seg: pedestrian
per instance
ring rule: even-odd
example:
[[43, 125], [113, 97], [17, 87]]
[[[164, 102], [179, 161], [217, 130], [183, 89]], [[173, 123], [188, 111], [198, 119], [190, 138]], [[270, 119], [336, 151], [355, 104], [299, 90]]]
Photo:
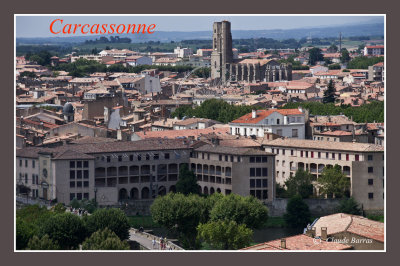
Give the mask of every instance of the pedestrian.
[[162, 236], [160, 239], [160, 249], [163, 250], [163, 245], [164, 245]]
[[155, 237], [154, 239], [153, 237], [152, 244], [152, 249], [155, 249], [156, 243]]

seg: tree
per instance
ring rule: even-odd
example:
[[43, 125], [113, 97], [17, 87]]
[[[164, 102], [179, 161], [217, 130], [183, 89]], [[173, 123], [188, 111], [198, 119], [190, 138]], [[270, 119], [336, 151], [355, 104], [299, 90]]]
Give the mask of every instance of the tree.
[[203, 198], [195, 194], [191, 194], [187, 196], [180, 193], [169, 193], [165, 196], [159, 197], [156, 198], [150, 208], [153, 221], [169, 230], [169, 231], [177, 234], [179, 239], [185, 248], [192, 249], [198, 248], [200, 244], [196, 240], [197, 233], [196, 229], [199, 223], [203, 223], [207, 222], [207, 213], [209, 212], [206, 198]]
[[73, 199], [70, 203], [70, 205], [71, 207], [76, 209], [79, 208], [80, 208], [81, 204], [79, 200], [76, 199], [78, 198], [73, 198]]
[[248, 227], [254, 229], [260, 228], [267, 222], [268, 218], [268, 211], [267, 207], [263, 205], [261, 201], [252, 196], [243, 197], [239, 195], [235, 194], [229, 194], [220, 200], [216, 202], [210, 213], [210, 217], [211, 221], [224, 220], [230, 220], [234, 221], [239, 224], [244, 224]]
[[343, 48], [341, 51], [341, 55], [340, 59], [342, 63], [346, 63], [350, 61], [351, 58], [350, 57], [349, 53], [347, 49]]
[[323, 102], [324, 103], [334, 103], [335, 101], [336, 96], [335, 93], [335, 87], [333, 83], [332, 79], [330, 79], [327, 89], [324, 91]]
[[57, 214], [51, 217], [47, 220], [43, 224], [40, 229], [40, 235], [43, 236], [47, 234], [49, 237], [58, 243], [61, 249], [66, 249], [66, 250], [78, 248], [78, 245], [86, 238], [87, 232], [85, 227], [81, 218], [77, 216], [70, 213], [65, 213], [61, 214]]
[[126, 240], [122, 240], [111, 230], [107, 228], [103, 229], [95, 232], [88, 238], [82, 243], [82, 249], [85, 250], [128, 250], [130, 249], [129, 245]]
[[300, 195], [303, 198], [308, 198], [313, 195], [313, 186], [311, 182], [311, 181], [313, 177], [311, 173], [302, 169], [298, 169], [295, 174], [295, 175], [290, 177], [286, 182], [285, 180], [285, 185], [287, 189], [287, 195], [288, 197], [292, 197], [296, 195]]
[[209, 244], [212, 249], [225, 250], [232, 250], [244, 248], [250, 244], [252, 240], [253, 231], [247, 227], [243, 224], [238, 224], [234, 221], [219, 220], [217, 221], [213, 221], [205, 224], [201, 224], [197, 227], [198, 235], [198, 239], [202, 240]]
[[99, 230], [107, 228], [114, 232], [121, 240], [129, 239], [129, 228], [130, 228], [128, 219], [126, 215], [122, 210], [114, 208], [109, 209], [100, 209], [96, 210], [93, 214], [89, 216], [85, 216], [85, 223], [87, 227], [89, 235]]
[[287, 197], [286, 192], [286, 190], [284, 186], [278, 183], [276, 183], [276, 197], [279, 198], [283, 198]]
[[336, 53], [338, 51], [338, 47], [334, 44], [332, 44], [328, 49], [328, 51], [332, 53]]
[[19, 250], [25, 249], [28, 245], [29, 239], [33, 237], [35, 233], [35, 228], [33, 224], [27, 222], [21, 218], [17, 216], [16, 219], [16, 249]]
[[333, 167], [325, 167], [322, 172], [321, 176], [320, 176], [318, 181], [320, 186], [321, 186], [320, 191], [322, 194], [326, 194], [328, 197], [332, 197], [339, 198], [345, 196], [348, 192], [350, 188], [350, 179], [342, 173], [341, 167], [338, 164]]
[[56, 213], [63, 213], [67, 210], [66, 209], [62, 203], [58, 203], [53, 207], [53, 211]]
[[176, 184], [176, 191], [185, 195], [191, 194], [198, 194], [199, 192], [199, 185], [197, 184], [197, 180], [196, 176], [192, 170], [191, 172], [186, 164], [184, 164], [181, 168], [180, 166], [179, 175], [179, 179]]
[[351, 214], [356, 215], [361, 215], [362, 213], [362, 211], [359, 205], [356, 200], [352, 197], [348, 198], [345, 198], [340, 201], [340, 204], [338, 208], [338, 212], [343, 213]]
[[284, 216], [285, 221], [287, 225], [293, 228], [300, 228], [304, 227], [310, 222], [311, 218], [310, 212], [308, 206], [301, 197], [300, 195], [296, 195], [290, 199], [288, 203], [286, 208], [286, 212]]
[[34, 236], [30, 239], [26, 249], [29, 250], [59, 250], [60, 248], [57, 242], [53, 241], [47, 234], [42, 237]]
[[319, 61], [323, 61], [324, 59], [320, 48], [313, 48], [308, 51], [309, 53], [309, 63], [310, 65], [314, 65]]

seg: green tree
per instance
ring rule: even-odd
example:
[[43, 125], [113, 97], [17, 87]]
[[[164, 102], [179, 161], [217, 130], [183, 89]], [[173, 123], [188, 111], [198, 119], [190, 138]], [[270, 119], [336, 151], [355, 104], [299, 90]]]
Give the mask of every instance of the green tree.
[[169, 230], [171, 232], [177, 234], [179, 239], [185, 248], [190, 249], [194, 249], [199, 247], [199, 243], [196, 240], [197, 233], [196, 229], [199, 223], [205, 223], [207, 220], [208, 207], [206, 199], [194, 194], [186, 196], [180, 193], [169, 193], [165, 196], [159, 197], [156, 198], [150, 208], [153, 221]]
[[314, 47], [308, 51], [309, 53], [309, 63], [310, 65], [314, 65], [319, 61], [323, 61], [324, 59], [320, 48], [316, 48]]
[[17, 250], [21, 250], [26, 248], [29, 241], [29, 239], [33, 237], [37, 230], [33, 224], [27, 222], [23, 219], [17, 216], [16, 219], [16, 248]]
[[234, 250], [243, 248], [250, 245], [252, 239], [253, 231], [247, 227], [243, 224], [238, 225], [235, 221], [217, 220], [219, 221], [214, 221], [203, 224], [199, 224], [197, 228], [198, 234], [198, 239], [202, 240], [209, 244], [212, 249], [223, 250]]
[[351, 60], [350, 55], [347, 49], [343, 48], [341, 51], [341, 55], [340, 59], [342, 63], [346, 63], [350, 61]]
[[276, 197], [279, 198], [283, 198], [287, 197], [287, 193], [285, 187], [282, 185], [278, 183], [276, 183]]
[[191, 194], [199, 194], [199, 190], [200, 186], [197, 184], [197, 180], [196, 176], [192, 170], [191, 172], [186, 164], [184, 164], [181, 168], [180, 166], [179, 175], [179, 179], [177, 183], [176, 184], [176, 191], [185, 195]]
[[383, 56], [379, 57], [371, 57], [363, 56], [360, 56], [356, 57], [349, 62], [347, 66], [348, 69], [368, 69], [368, 67], [380, 62], [384, 62], [384, 58]]
[[223, 220], [234, 221], [239, 224], [244, 224], [248, 227], [252, 229], [260, 228], [267, 222], [268, 218], [268, 210], [266, 206], [262, 204], [262, 202], [252, 196], [243, 197], [239, 195], [235, 194], [229, 194], [220, 200], [216, 202], [210, 213], [210, 217], [211, 221]]
[[336, 53], [338, 51], [338, 47], [334, 44], [332, 44], [328, 49], [328, 51], [332, 53]]
[[103, 229], [95, 232], [88, 238], [82, 243], [82, 249], [85, 250], [129, 250], [130, 248], [128, 243], [126, 240], [122, 240], [111, 230], [107, 228]]
[[350, 179], [342, 173], [341, 167], [338, 164], [333, 167], [325, 167], [323, 170], [321, 175], [318, 180], [320, 187], [320, 192], [330, 197], [340, 198], [346, 196], [350, 189]]
[[285, 183], [286, 188], [287, 192], [287, 197], [292, 197], [296, 195], [300, 195], [303, 198], [308, 198], [313, 195], [312, 175], [309, 171], [305, 171], [302, 169], [298, 169], [295, 174], [294, 176], [289, 177], [289, 178]]
[[81, 203], [77, 198], [73, 198], [73, 199], [70, 203], [70, 205], [71, 207], [76, 209], [81, 207]]
[[130, 228], [128, 219], [126, 215], [122, 210], [115, 208], [111, 208], [109, 209], [100, 209], [96, 210], [93, 214], [89, 216], [85, 216], [85, 223], [88, 230], [89, 234], [91, 234], [99, 230], [107, 228], [114, 232], [121, 240], [129, 239], [129, 228]]
[[64, 213], [62, 214], [57, 214], [51, 217], [44, 222], [40, 229], [40, 235], [43, 236], [47, 234], [48, 236], [59, 244], [61, 249], [69, 250], [70, 249], [76, 249], [81, 242], [86, 238], [87, 232], [83, 222], [81, 218], [77, 216], [70, 213]]
[[286, 208], [286, 212], [284, 216], [285, 221], [289, 227], [296, 228], [300, 228], [304, 227], [310, 222], [311, 218], [310, 212], [308, 206], [301, 197], [300, 195], [296, 195], [290, 199], [288, 203]]
[[337, 211], [341, 213], [344, 213], [356, 215], [361, 215], [362, 213], [362, 211], [359, 204], [358, 205], [357, 201], [352, 197], [348, 198], [345, 198], [340, 201], [340, 204]]
[[53, 241], [47, 234], [42, 237], [34, 236], [30, 239], [26, 249], [31, 250], [59, 250], [60, 248], [57, 242]]
[[323, 103], [334, 103], [335, 101], [336, 96], [335, 93], [335, 87], [331, 78], [330, 80], [327, 88], [324, 92], [323, 101]]
[[60, 203], [58, 203], [54, 206], [53, 211], [56, 213], [64, 213], [66, 211], [66, 207], [64, 207], [64, 205]]

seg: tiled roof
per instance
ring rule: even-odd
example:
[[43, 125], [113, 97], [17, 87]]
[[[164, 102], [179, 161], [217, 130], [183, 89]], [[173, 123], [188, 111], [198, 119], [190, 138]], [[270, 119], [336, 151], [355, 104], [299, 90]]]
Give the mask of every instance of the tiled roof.
[[318, 141], [302, 139], [288, 138], [279, 138], [265, 143], [266, 146], [272, 146], [300, 148], [308, 149], [331, 150], [347, 151], [360, 152], [384, 152], [384, 147], [379, 145], [364, 143], [341, 142], [339, 146], [338, 143], [329, 141]]
[[297, 235], [285, 238], [286, 242], [286, 248], [281, 248], [281, 239], [279, 239], [263, 243], [253, 246], [242, 249], [243, 250], [301, 250], [342, 250], [351, 249], [352, 247], [348, 245], [343, 244], [334, 242], [320, 241], [315, 241], [315, 239], [309, 236], [302, 234]]
[[265, 152], [265, 151], [257, 149], [250, 148], [236, 147], [231, 147], [216, 145], [209, 145], [207, 144], [195, 149], [195, 151], [211, 153], [228, 154], [233, 155], [231, 154], [240, 155], [273, 155], [275, 154]]
[[302, 115], [303, 113], [298, 109], [271, 109], [267, 110], [256, 110], [257, 114], [256, 118], [252, 118], [252, 113], [249, 113], [237, 119], [232, 121], [231, 123], [241, 123], [256, 124], [270, 115], [275, 112], [277, 112], [285, 116], [290, 115]]
[[384, 223], [379, 222], [371, 220], [361, 216], [352, 215], [341, 213], [330, 215], [322, 217], [312, 226], [316, 228], [316, 235], [319, 236], [321, 235], [321, 227], [327, 227], [327, 231], [328, 235], [334, 234], [346, 231], [354, 234], [376, 240], [384, 243]]
[[211, 127], [203, 129], [196, 129], [174, 130], [155, 131], [141, 132], [136, 132], [135, 134], [142, 139], [157, 138], [169, 139], [182, 138], [196, 138], [202, 135], [211, 134], [209, 133], [224, 134], [228, 134], [229, 130], [229, 127], [225, 126], [226, 127]]

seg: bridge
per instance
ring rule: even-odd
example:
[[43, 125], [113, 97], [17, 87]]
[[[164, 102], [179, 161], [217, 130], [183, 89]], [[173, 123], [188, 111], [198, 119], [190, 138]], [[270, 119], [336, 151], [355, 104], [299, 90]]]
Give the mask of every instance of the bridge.
[[[140, 232], [138, 229], [132, 228], [129, 231], [130, 235], [129, 239], [133, 241], [135, 241], [139, 243], [142, 249], [149, 250], [161, 250], [161, 238], [157, 236], [150, 234], [146, 232]], [[169, 240], [167, 238], [166, 245], [165, 251], [166, 250], [176, 250], [174, 251], [181, 250], [185, 250], [181, 247], [180, 247]], [[153, 248], [152, 240], [155, 239], [156, 243], [154, 247]]]

